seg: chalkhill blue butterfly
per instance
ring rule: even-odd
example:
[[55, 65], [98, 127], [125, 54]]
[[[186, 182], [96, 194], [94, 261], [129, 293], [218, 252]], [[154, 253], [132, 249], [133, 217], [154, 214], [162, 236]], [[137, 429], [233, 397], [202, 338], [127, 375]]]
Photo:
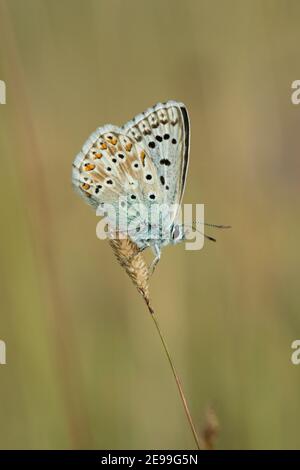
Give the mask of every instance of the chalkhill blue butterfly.
[[[136, 116], [122, 127], [109, 124], [99, 128], [90, 136], [73, 162], [72, 181], [76, 191], [92, 206], [96, 209], [98, 214], [104, 215], [109, 228], [108, 233], [111, 238], [129, 237], [141, 251], [148, 247], [152, 248], [155, 255], [151, 272], [160, 258], [162, 248], [169, 244], [175, 244], [186, 239], [188, 227], [179, 222], [180, 209], [187, 175], [189, 156], [190, 130], [188, 113], [184, 104], [176, 101], [169, 101], [164, 103], [159, 103]], [[202, 224], [219, 228], [229, 228], [229, 226], [209, 224]], [[204, 237], [214, 241], [216, 239], [202, 233]]]
[[[72, 182], [75, 188], [86, 201], [95, 208], [104, 208], [102, 214], [106, 213], [108, 222], [112, 227], [116, 227], [116, 222], [107, 210], [108, 205], [114, 209], [113, 213], [118, 222], [118, 233], [126, 233], [141, 251], [149, 246], [154, 250], [155, 258], [152, 267], [153, 269], [160, 257], [162, 247], [182, 241], [185, 237], [184, 227], [176, 222], [178, 212], [184, 191], [188, 167], [190, 132], [188, 112], [184, 104], [176, 101], [169, 101], [165, 103], [159, 103], [136, 116], [122, 127], [109, 124], [99, 128], [91, 135], [73, 162]], [[153, 224], [153, 213], [157, 215]], [[154, 207], [159, 208], [158, 212], [153, 211]], [[150, 208], [152, 219], [149, 219]]]

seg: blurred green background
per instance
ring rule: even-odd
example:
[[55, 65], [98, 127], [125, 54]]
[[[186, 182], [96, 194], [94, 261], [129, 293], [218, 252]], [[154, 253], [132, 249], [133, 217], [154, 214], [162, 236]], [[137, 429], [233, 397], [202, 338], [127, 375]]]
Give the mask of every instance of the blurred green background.
[[299, 262], [299, 138], [300, 108], [291, 103], [291, 82], [300, 78], [299, 43], [300, 2], [293, 0], [218, 0], [153, 0], [149, 1], [127, 0], [0, 0], [0, 78], [7, 83], [7, 105], [0, 105], [1, 207], [1, 299], [0, 338], [7, 343], [7, 365], [0, 366], [0, 448], [185, 449], [194, 445], [170, 370], [148, 313], [138, 293], [116, 261], [107, 242], [98, 240], [95, 235], [97, 217], [72, 190], [70, 178], [72, 160], [92, 131], [106, 122], [122, 124], [156, 102], [175, 99], [185, 102], [190, 113], [192, 134], [190, 166], [184, 202], [205, 202], [207, 222], [232, 224], [232, 230], [216, 233], [218, 244], [206, 243], [202, 252], [185, 251], [183, 245], [166, 249], [151, 284], [152, 298], [184, 385], [195, 421], [200, 430], [208, 404], [213, 406], [221, 426], [216, 448], [300, 448], [300, 368], [291, 364], [291, 342], [300, 337]]

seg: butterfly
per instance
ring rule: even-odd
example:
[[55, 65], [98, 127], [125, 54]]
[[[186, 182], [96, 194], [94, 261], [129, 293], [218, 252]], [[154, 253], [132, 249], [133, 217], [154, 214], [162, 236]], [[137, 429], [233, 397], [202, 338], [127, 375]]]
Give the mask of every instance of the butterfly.
[[[90, 136], [73, 162], [72, 181], [75, 190], [95, 209], [110, 206], [114, 208], [118, 218], [119, 233], [127, 230], [128, 235], [141, 251], [150, 246], [153, 250], [155, 257], [151, 266], [152, 272], [160, 259], [162, 248], [169, 244], [173, 245], [185, 239], [185, 227], [177, 222], [178, 213], [184, 192], [187, 174], [189, 157], [190, 129], [188, 113], [185, 104], [175, 101], [170, 101], [163, 103], [159, 103], [138, 115], [121, 127], [109, 124], [99, 128]], [[148, 218], [149, 211], [153, 211], [154, 207], [165, 208], [159, 212], [154, 222]], [[108, 215], [108, 222], [114, 223]]]

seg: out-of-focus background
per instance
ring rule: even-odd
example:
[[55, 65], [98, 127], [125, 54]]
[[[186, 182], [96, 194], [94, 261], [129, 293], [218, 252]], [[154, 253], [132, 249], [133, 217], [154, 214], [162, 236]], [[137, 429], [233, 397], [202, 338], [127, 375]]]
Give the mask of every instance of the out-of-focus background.
[[0, 448], [63, 448], [138, 449], [194, 448], [193, 442], [170, 370], [149, 316], [138, 293], [116, 261], [107, 242], [96, 239], [96, 215], [72, 190], [70, 178], [72, 160], [92, 131], [106, 122], [121, 124], [160, 100], [177, 99], [187, 104], [191, 120], [191, 158], [184, 203], [205, 202], [207, 222], [233, 224], [231, 231], [209, 232], [219, 238], [216, 244], [207, 242], [202, 252], [184, 251], [184, 245], [166, 249], [151, 284], [152, 299], [182, 379], [197, 427], [201, 429], [207, 405], [213, 406], [221, 426], [216, 448], [300, 448], [300, 368], [291, 363], [291, 341], [300, 338], [299, 265], [299, 140], [300, 108], [291, 103], [291, 83], [300, 77], [299, 44], [299, 1], [255, 0], [232, 1], [176, 0], [127, 1], [123, 0], [0, 0], [0, 79], [7, 83], [7, 104], [0, 106], [1, 204], [1, 297], [0, 338], [7, 343], [7, 364], [0, 366]]

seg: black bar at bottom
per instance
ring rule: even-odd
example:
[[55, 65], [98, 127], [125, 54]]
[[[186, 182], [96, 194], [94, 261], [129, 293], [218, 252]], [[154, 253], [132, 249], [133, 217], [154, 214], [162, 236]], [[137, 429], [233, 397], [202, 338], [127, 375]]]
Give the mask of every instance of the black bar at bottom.
[[231, 451], [187, 451], [181, 450], [177, 451], [171, 450], [134, 450], [130, 451], [126, 450], [76, 450], [72, 451], [66, 450], [56, 450], [52, 451], [48, 450], [0, 450], [0, 460], [1, 468], [5, 468], [4, 464], [14, 463], [23, 464], [27, 463], [40, 465], [45, 463], [50, 465], [58, 463], [66, 466], [70, 465], [74, 468], [88, 464], [88, 468], [93, 468], [106, 467], [112, 465], [121, 465], [126, 468], [135, 468], [142, 465], [161, 465], [165, 464], [192, 465], [196, 466], [211, 462], [237, 464], [263, 462], [270, 463], [277, 462], [300, 462], [300, 452], [296, 450], [275, 451]]

